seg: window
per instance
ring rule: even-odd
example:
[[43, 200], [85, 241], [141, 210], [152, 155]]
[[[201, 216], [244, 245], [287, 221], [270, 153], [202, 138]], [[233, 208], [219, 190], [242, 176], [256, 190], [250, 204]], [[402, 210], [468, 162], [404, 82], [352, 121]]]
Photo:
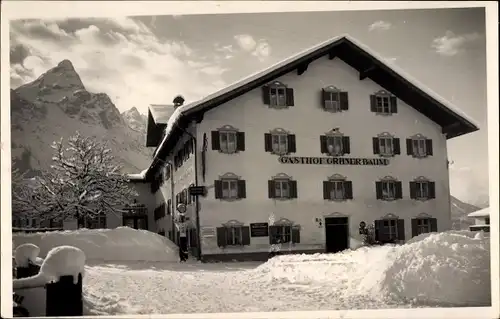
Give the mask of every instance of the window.
[[273, 152], [279, 154], [283, 154], [287, 152], [288, 146], [288, 140], [286, 135], [282, 134], [275, 134], [273, 135], [272, 136], [272, 148]]
[[417, 134], [416, 136], [407, 139], [407, 155], [410, 155], [414, 157], [419, 158], [425, 157], [433, 155], [433, 144], [431, 139], [426, 138], [420, 134]]
[[422, 216], [412, 219], [412, 237], [414, 237], [424, 233], [437, 232], [437, 220], [438, 219], [429, 217], [428, 218], [426, 214], [420, 214], [424, 216]]
[[294, 105], [294, 96], [293, 89], [287, 87], [283, 84], [277, 81], [271, 84], [263, 86], [263, 103], [273, 108], [285, 108]]
[[377, 199], [384, 200], [391, 200], [402, 199], [402, 183], [396, 180], [391, 177], [387, 177], [382, 180], [376, 182], [376, 195]]
[[384, 228], [383, 230], [389, 240], [395, 240], [397, 237], [397, 229], [396, 220], [392, 219], [390, 220], [384, 220], [383, 222]]
[[245, 149], [245, 136], [243, 132], [239, 132], [234, 128], [228, 125], [216, 131], [212, 131], [212, 149], [217, 150], [222, 153], [231, 154], [246, 150]]
[[392, 156], [400, 154], [400, 142], [399, 138], [397, 138], [386, 132], [381, 134], [373, 138], [373, 153], [377, 155], [384, 156]]
[[415, 180], [410, 182], [410, 197], [411, 199], [422, 200], [434, 199], [435, 197], [435, 182], [428, 181], [425, 177], [420, 177]]
[[216, 230], [217, 238], [217, 242], [219, 247], [223, 248], [227, 246], [239, 246], [250, 245], [250, 226], [245, 226], [241, 223], [236, 221], [231, 221], [223, 225], [223, 227], [218, 227]]
[[86, 225], [82, 225], [85, 227], [91, 229], [103, 229], [107, 228], [107, 217], [105, 213], [101, 213], [93, 218], [88, 217], [86, 221]]
[[274, 236], [275, 234], [275, 240], [274, 238], [275, 243], [287, 243], [291, 241], [291, 226], [273, 226], [276, 227], [275, 230]]
[[277, 223], [279, 224], [269, 226], [269, 242], [274, 245], [279, 244], [294, 243], [300, 243], [300, 227], [297, 225], [293, 225], [289, 222], [284, 223]]
[[321, 153], [326, 154], [333, 156], [341, 156], [345, 154], [350, 154], [350, 138], [347, 136], [345, 136], [336, 129], [335, 129], [324, 135], [320, 136]]
[[337, 112], [345, 110], [348, 110], [349, 105], [348, 100], [348, 93], [344, 92], [337, 88], [333, 86], [329, 86], [322, 89], [322, 96], [323, 106], [324, 110], [332, 112]]
[[215, 189], [215, 198], [223, 200], [233, 200], [246, 198], [246, 182], [235, 175], [231, 173], [224, 174], [219, 180], [214, 181]]
[[352, 181], [346, 181], [344, 177], [334, 175], [333, 177], [329, 178], [329, 180], [323, 182], [323, 196], [325, 200], [339, 201], [353, 198], [352, 193]]
[[340, 99], [339, 92], [324, 92], [324, 106], [326, 110], [335, 111], [340, 111]]
[[296, 148], [295, 135], [288, 132], [281, 128], [277, 128], [265, 134], [265, 151], [274, 154], [283, 155], [296, 152]]
[[274, 199], [288, 199], [297, 198], [297, 183], [284, 174], [279, 174], [279, 175], [268, 181], [269, 198]]
[[405, 233], [404, 220], [398, 218], [392, 214], [388, 214], [388, 217], [379, 220], [375, 220], [375, 236], [377, 241], [381, 243], [394, 243], [397, 241], [405, 241]]
[[386, 91], [382, 90], [370, 96], [370, 101], [371, 111], [378, 114], [385, 115], [389, 115], [397, 113], [397, 98]]

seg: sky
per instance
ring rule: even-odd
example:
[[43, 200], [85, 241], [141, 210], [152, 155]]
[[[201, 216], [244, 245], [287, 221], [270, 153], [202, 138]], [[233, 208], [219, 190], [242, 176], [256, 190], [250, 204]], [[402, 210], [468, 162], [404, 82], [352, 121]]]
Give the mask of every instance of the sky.
[[170, 104], [177, 94], [182, 94], [188, 103], [203, 97], [252, 73], [256, 72], [304, 49], [346, 32], [401, 68], [437, 93], [453, 103], [480, 124], [480, 131], [450, 140], [448, 146], [451, 168], [451, 191], [454, 196], [472, 203], [483, 204], [488, 199], [486, 76], [485, 16], [484, 8], [460, 8], [454, 9], [345, 11], [234, 14], [143, 16], [139, 17], [33, 20], [19, 20], [11, 22], [10, 80], [13, 88], [33, 80], [64, 59], [70, 59], [88, 91], [107, 93], [121, 112], [135, 107], [145, 115], [149, 104]]

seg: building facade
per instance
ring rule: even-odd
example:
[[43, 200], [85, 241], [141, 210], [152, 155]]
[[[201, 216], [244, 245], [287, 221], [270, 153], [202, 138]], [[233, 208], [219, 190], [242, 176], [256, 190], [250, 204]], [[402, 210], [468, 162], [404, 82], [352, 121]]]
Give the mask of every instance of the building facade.
[[[218, 259], [266, 259], [271, 246], [291, 253], [336, 252], [349, 248], [362, 237], [360, 226], [374, 224], [376, 241], [401, 243], [420, 233], [449, 230], [451, 226], [450, 200], [446, 141], [450, 138], [477, 130], [477, 126], [464, 116], [445, 106], [441, 99], [431, 96], [389, 67], [374, 53], [348, 36], [343, 36], [317, 46], [202, 100], [188, 105], [178, 106], [156, 141], [158, 145], [152, 165], [142, 175], [132, 178], [136, 185], [151, 185], [150, 191], [155, 202], [151, 230], [163, 234], [176, 241], [172, 217], [179, 202], [187, 205], [191, 224], [190, 247], [205, 260]], [[207, 194], [195, 197], [189, 195], [189, 186], [204, 186]]]
[[467, 217], [474, 219], [474, 225], [472, 225], [468, 228], [472, 231], [481, 231], [490, 232], [490, 209], [488, 206], [487, 208], [481, 209], [477, 211], [470, 213]]

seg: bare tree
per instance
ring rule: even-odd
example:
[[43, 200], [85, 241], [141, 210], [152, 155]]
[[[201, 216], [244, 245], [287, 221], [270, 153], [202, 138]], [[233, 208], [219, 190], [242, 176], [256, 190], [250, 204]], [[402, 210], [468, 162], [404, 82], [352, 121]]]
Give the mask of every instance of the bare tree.
[[127, 178], [120, 172], [121, 166], [117, 164], [111, 152], [104, 143], [100, 142], [95, 137], [83, 137], [77, 132], [74, 136], [70, 137], [65, 145], [63, 139], [52, 144], [52, 149], [54, 150], [53, 163], [50, 170], [33, 179], [28, 183], [16, 177], [17, 186], [13, 188], [13, 205], [20, 214], [36, 216], [43, 220], [49, 219], [55, 221], [65, 220], [69, 218], [76, 218], [93, 219], [103, 213], [114, 212], [121, 212], [124, 205], [130, 203], [137, 194], [129, 185]]

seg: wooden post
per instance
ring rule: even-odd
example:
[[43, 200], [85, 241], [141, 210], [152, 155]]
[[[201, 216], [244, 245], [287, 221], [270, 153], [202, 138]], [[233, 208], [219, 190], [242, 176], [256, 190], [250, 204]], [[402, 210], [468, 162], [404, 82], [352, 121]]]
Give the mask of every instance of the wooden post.
[[46, 285], [46, 317], [69, 316], [83, 316], [83, 302], [82, 279], [82, 274], [78, 274], [78, 283], [74, 285], [73, 276], [61, 276], [58, 282], [50, 283]]

